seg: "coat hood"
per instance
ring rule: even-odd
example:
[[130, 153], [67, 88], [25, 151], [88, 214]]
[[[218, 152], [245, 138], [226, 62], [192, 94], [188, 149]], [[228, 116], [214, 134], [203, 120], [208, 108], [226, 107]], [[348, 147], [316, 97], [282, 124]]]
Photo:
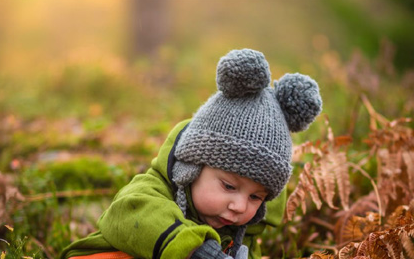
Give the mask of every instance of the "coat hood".
[[172, 185], [174, 194], [177, 190], [177, 188], [172, 180], [172, 170], [173, 166], [177, 159], [174, 154], [175, 152], [175, 148], [182, 134], [189, 123], [192, 119], [187, 119], [177, 124], [171, 131], [168, 135], [167, 138], [163, 144], [160, 149], [157, 157], [153, 159], [151, 163], [151, 167], [159, 172], [168, 183], [171, 187]]

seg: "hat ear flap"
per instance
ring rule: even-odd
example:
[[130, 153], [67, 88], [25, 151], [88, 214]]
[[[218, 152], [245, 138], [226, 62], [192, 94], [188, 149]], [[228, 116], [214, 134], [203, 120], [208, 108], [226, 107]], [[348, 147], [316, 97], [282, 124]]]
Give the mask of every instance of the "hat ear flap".
[[177, 160], [174, 165], [172, 171], [173, 175], [172, 180], [177, 186], [178, 189], [176, 193], [176, 202], [183, 213], [185, 217], [188, 204], [186, 197], [185, 191], [185, 187], [196, 179], [200, 175], [203, 165], [198, 165], [182, 162]]
[[313, 79], [308, 76], [297, 73], [293, 74], [286, 74], [278, 81], [274, 81], [274, 85], [277, 99], [283, 112], [285, 118], [289, 129], [292, 132], [297, 132], [306, 130], [316, 117], [322, 111], [322, 102], [318, 85]]
[[172, 179], [175, 184], [179, 186], [184, 186], [184, 187], [191, 183], [198, 177], [201, 172], [203, 165], [198, 165], [184, 162], [177, 160], [174, 165], [172, 171], [173, 174]]

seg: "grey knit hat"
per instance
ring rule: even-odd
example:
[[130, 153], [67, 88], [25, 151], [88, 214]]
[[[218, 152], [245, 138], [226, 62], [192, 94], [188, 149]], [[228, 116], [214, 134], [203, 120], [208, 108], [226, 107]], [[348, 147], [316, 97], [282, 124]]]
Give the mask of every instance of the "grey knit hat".
[[[274, 89], [270, 85], [270, 72], [268, 63], [262, 53], [249, 49], [233, 50], [220, 59], [217, 68], [217, 75], [216, 79], [218, 90], [194, 115], [192, 120], [187, 128], [183, 133], [176, 147], [175, 154], [177, 161], [173, 169], [173, 180], [178, 187], [177, 202], [185, 214], [186, 202], [183, 189], [191, 183], [199, 174], [204, 164], [209, 166], [238, 174], [243, 177], [247, 177], [261, 184], [268, 190], [269, 194], [266, 199], [270, 200], [278, 196], [290, 178], [292, 168], [290, 164], [292, 153], [292, 144], [290, 133], [305, 130], [321, 111], [322, 103], [317, 83], [309, 77], [298, 73], [294, 74], [287, 74], [274, 83]], [[265, 206], [261, 206], [251, 223], [257, 222], [263, 218], [265, 213]]]

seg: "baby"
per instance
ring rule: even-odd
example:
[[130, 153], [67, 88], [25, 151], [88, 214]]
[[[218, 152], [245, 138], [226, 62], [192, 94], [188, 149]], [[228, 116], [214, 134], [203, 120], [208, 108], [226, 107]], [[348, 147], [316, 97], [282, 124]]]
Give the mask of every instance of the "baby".
[[[260, 258], [260, 248], [256, 240], [267, 224], [274, 224], [283, 213], [285, 198], [284, 188], [291, 174], [292, 143], [290, 133], [305, 130], [321, 111], [322, 103], [317, 83], [309, 77], [299, 74], [286, 74], [271, 87], [269, 66], [262, 53], [248, 49], [231, 51], [218, 62], [216, 80], [219, 91], [200, 107], [191, 120], [182, 121], [173, 129], [146, 173], [138, 175], [115, 196], [114, 200], [98, 221], [98, 231], [73, 243], [63, 251], [61, 257], [74, 259], [93, 258]], [[269, 208], [266, 214], [266, 203]]]

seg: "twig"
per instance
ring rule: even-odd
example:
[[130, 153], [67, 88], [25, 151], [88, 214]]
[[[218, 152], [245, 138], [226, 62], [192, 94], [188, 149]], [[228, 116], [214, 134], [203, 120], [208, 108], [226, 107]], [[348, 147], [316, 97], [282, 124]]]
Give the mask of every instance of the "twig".
[[310, 221], [314, 223], [322, 226], [332, 231], [334, 230], [334, 226], [331, 224], [316, 217], [312, 217], [311, 216]]
[[358, 97], [353, 107], [352, 107], [350, 119], [348, 133], [351, 137], [354, 131], [355, 127], [355, 124], [359, 114], [359, 109], [361, 104]]
[[4, 242], [8, 245], [10, 245], [10, 244], [7, 240], [0, 238], [0, 241]]
[[327, 245], [321, 245], [313, 243], [306, 243], [306, 245], [305, 246], [314, 248], [319, 249], [325, 249], [334, 251], [335, 255], [339, 254], [338, 253], [338, 249], [336, 247]]
[[382, 209], [380, 197], [377, 186], [376, 185], [374, 181], [368, 173], [359, 166], [353, 163], [349, 162], [349, 165], [355, 169], [361, 172], [362, 176], [363, 175], [370, 180], [377, 198], [378, 205], [379, 211], [379, 225], [381, 225]]
[[377, 129], [375, 121], [376, 120], [382, 124], [382, 125], [386, 125], [389, 121], [384, 117], [376, 112], [375, 110], [369, 101], [367, 97], [363, 94], [362, 93], [361, 98], [362, 100], [369, 113], [371, 118], [370, 122], [371, 129], [375, 130]]
[[59, 198], [71, 197], [88, 196], [109, 195], [115, 194], [115, 190], [111, 189], [94, 189], [92, 190], [77, 190], [65, 191], [55, 192], [43, 193], [29, 196], [25, 197], [25, 201], [27, 202], [31, 202], [40, 201], [47, 199], [54, 198], [54, 197]]

